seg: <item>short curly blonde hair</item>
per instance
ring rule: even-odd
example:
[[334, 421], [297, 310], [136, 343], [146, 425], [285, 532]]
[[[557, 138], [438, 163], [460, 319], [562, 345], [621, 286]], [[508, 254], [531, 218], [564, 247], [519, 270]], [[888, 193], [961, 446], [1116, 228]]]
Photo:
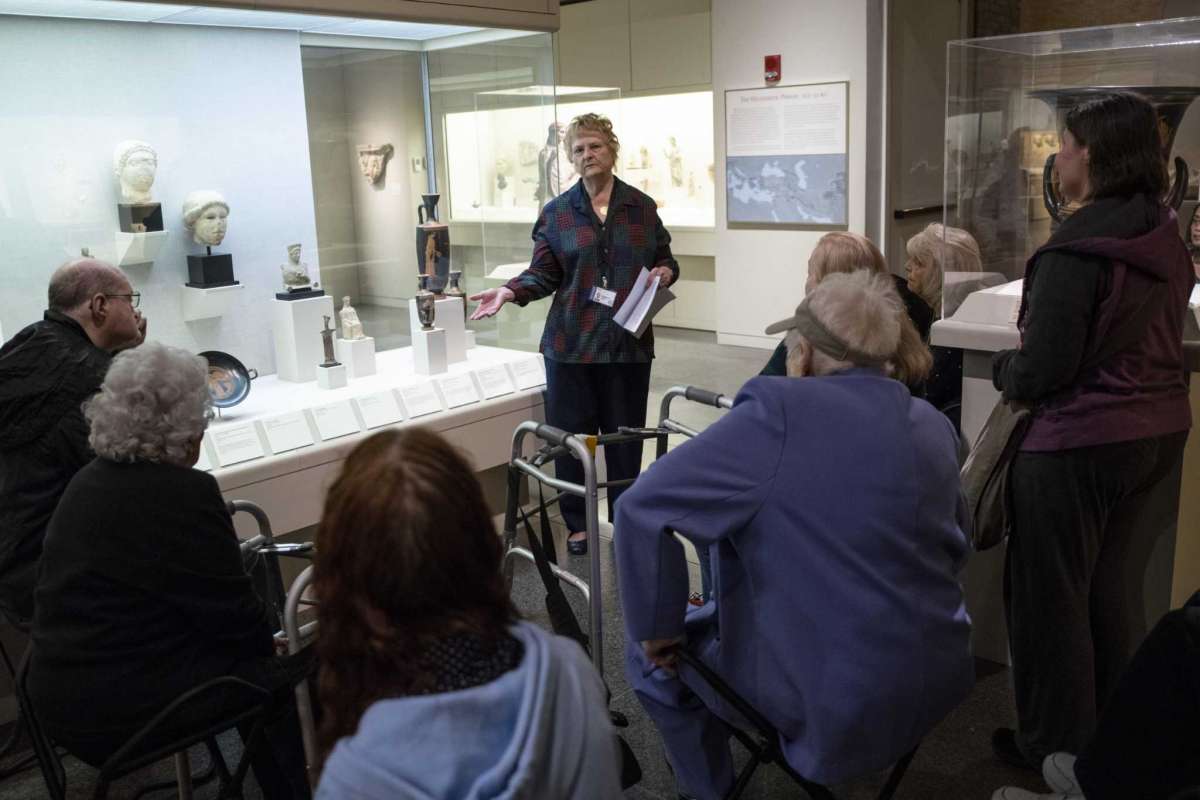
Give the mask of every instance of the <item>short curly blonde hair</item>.
[[181, 349], [148, 341], [141, 346], [120, 352], [114, 358], [98, 394], [84, 404], [84, 414], [90, 425], [89, 444], [97, 456], [120, 462], [146, 461], [160, 463], [185, 464], [194, 444], [203, 434], [212, 415], [207, 383], [208, 371], [206, 360]]
[[572, 150], [575, 138], [582, 132], [587, 132], [597, 134], [606, 142], [612, 154], [615, 163], [619, 155], [620, 145], [618, 138], [614, 131], [611, 120], [602, 115], [591, 113], [587, 113], [574, 117], [568, 126], [565, 135], [565, 141], [568, 153]]

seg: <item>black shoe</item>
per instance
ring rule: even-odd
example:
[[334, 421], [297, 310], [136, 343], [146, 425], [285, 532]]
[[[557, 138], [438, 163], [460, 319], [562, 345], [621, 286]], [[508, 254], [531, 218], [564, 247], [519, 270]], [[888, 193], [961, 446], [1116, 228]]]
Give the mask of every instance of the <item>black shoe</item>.
[[1041, 774], [1040, 765], [1031, 763], [1019, 749], [1016, 739], [1016, 733], [1014, 729], [1001, 727], [994, 730], [991, 739], [992, 751], [996, 758], [1008, 765], [1032, 771]]
[[572, 555], [586, 555], [588, 551], [588, 539], [586, 537], [576, 540], [568, 538], [566, 542], [568, 553]]

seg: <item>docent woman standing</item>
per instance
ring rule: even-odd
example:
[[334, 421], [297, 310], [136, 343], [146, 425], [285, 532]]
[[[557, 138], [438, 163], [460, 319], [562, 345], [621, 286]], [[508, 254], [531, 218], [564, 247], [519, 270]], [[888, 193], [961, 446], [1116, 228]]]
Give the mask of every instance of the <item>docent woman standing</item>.
[[[566, 141], [574, 168], [583, 179], [545, 205], [533, 230], [534, 247], [530, 267], [505, 285], [471, 296], [479, 305], [470, 318], [481, 319], [496, 314], [508, 301], [523, 305], [553, 294], [540, 346], [547, 367], [546, 414], [548, 424], [572, 433], [614, 433], [620, 426], [644, 426], [654, 345], [652, 326], [639, 338], [612, 320], [626, 299], [643, 267], [666, 288], [678, 278], [679, 267], [670, 250], [670, 237], [658, 215], [655, 201], [613, 175], [620, 144], [609, 119], [592, 113], [574, 118], [566, 130]], [[641, 469], [641, 442], [605, 447], [608, 481], [636, 478]], [[568, 548], [573, 555], [587, 552], [586, 527], [582, 498], [564, 495], [559, 504], [569, 531]], [[570, 456], [557, 459], [556, 475], [573, 483], [583, 483], [582, 466]], [[608, 490], [609, 514], [613, 518], [613, 505], [625, 487], [615, 487]]]

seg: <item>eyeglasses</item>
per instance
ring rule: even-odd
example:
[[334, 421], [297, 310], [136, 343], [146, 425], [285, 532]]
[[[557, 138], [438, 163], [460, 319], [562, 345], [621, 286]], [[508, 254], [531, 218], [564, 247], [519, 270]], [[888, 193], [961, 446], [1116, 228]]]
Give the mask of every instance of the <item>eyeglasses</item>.
[[141, 294], [137, 292], [126, 294], [106, 294], [105, 297], [121, 297], [127, 299], [131, 307], [135, 309], [139, 307]]

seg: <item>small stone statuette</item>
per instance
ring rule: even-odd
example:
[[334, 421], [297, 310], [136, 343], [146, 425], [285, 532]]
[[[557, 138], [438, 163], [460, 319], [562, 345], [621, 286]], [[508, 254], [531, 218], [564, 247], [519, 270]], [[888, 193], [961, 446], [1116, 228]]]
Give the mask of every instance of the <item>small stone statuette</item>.
[[672, 186], [678, 188], [683, 186], [683, 167], [682, 156], [674, 136], [669, 136], [667, 148], [664, 150], [668, 162]]
[[436, 299], [434, 293], [428, 289], [429, 276], [421, 274], [418, 278], [418, 285], [419, 289], [415, 297], [419, 321], [424, 331], [433, 330], [435, 317], [435, 305]]
[[196, 190], [186, 196], [183, 206], [183, 215], [186, 228], [191, 232], [196, 243], [211, 247], [221, 245], [228, 228], [229, 205], [221, 194], [212, 190]]
[[302, 245], [297, 243], [287, 245], [288, 262], [280, 266], [282, 279], [287, 291], [292, 292], [308, 290], [313, 286], [310, 278], [307, 265], [300, 261]]
[[335, 329], [330, 326], [331, 317], [323, 314], [324, 328], [321, 332], [323, 343], [324, 355], [325, 361], [319, 366], [326, 368], [338, 366], [341, 364], [336, 359], [334, 352], [333, 336]]
[[156, 176], [157, 164], [157, 153], [148, 143], [137, 140], [125, 140], [116, 145], [113, 157], [113, 172], [120, 190], [121, 200], [118, 204], [118, 215], [121, 231], [129, 233], [144, 233], [150, 231], [161, 231], [163, 227], [161, 204], [152, 201], [151, 190]]
[[463, 301], [464, 322], [468, 316], [466, 308], [466, 294], [460, 285], [462, 274], [461, 270], [451, 270], [449, 274], [449, 284], [444, 293], [447, 297], [458, 297]]
[[114, 174], [118, 181], [123, 201], [127, 203], [152, 203], [151, 188], [155, 180], [157, 165], [157, 153], [148, 143], [136, 140], [128, 140], [119, 143], [115, 149], [113, 161]]
[[362, 324], [355, 309], [351, 305], [349, 296], [343, 297], [343, 306], [339, 312], [342, 330], [342, 338], [348, 340], [361, 340], [365, 338]]
[[376, 145], [369, 144], [358, 146], [357, 150], [361, 172], [368, 182], [373, 185], [379, 182], [385, 173], [387, 163], [394, 153], [394, 147], [390, 144]]

